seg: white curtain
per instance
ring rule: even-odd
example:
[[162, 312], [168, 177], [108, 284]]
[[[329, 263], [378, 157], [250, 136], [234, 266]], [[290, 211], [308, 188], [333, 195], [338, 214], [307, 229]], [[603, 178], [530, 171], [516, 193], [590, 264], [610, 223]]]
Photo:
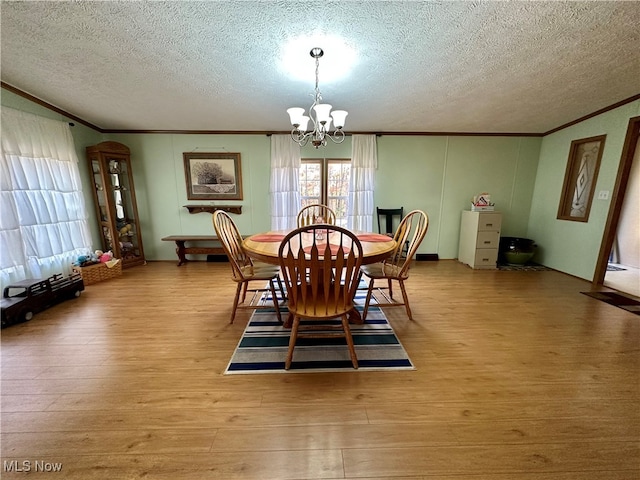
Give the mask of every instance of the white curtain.
[[300, 146], [292, 140], [290, 135], [271, 135], [271, 179], [270, 183], [271, 203], [271, 230], [286, 230], [296, 227], [296, 217], [301, 205], [299, 186], [299, 172], [301, 163], [300, 156]]
[[0, 166], [0, 284], [5, 285], [9, 282], [30, 278], [45, 278], [57, 273], [69, 274], [72, 264], [81, 255], [91, 251], [91, 237], [84, 202], [76, 152], [68, 123], [49, 119], [5, 107], [1, 107], [2, 133], [1, 137], [2, 155]]
[[352, 135], [352, 154], [347, 223], [347, 228], [358, 231], [373, 231], [375, 172], [377, 168], [377, 150], [376, 135]]

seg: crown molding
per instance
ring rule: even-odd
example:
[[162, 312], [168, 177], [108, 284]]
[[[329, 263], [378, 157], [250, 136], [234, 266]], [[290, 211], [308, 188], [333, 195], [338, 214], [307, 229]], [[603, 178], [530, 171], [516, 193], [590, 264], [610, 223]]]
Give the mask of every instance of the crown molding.
[[0, 82], [1, 87], [33, 102], [68, 118], [95, 130], [101, 133], [105, 133], [98, 127], [88, 122], [45, 101], [23, 91], [5, 82]]
[[546, 136], [579, 123], [588, 119], [596, 116], [619, 107], [637, 100], [640, 99], [640, 93], [616, 103], [608, 106], [572, 121], [548, 131], [542, 134], [542, 136]]
[[[141, 130], [119, 129], [104, 129], [95, 125], [19, 89], [5, 82], [0, 82], [1, 87], [68, 118], [104, 134], [186, 134], [219, 135], [259, 135], [290, 134], [290, 131], [256, 131], [214, 130]], [[543, 133], [537, 132], [522, 132], [518, 133], [506, 132], [428, 132], [396, 132], [392, 131], [372, 132], [352, 132], [346, 133], [347, 136], [358, 134], [374, 134], [378, 136], [469, 136], [496, 137], [544, 137], [551, 134], [601, 114], [640, 99], [640, 93], [596, 111]]]

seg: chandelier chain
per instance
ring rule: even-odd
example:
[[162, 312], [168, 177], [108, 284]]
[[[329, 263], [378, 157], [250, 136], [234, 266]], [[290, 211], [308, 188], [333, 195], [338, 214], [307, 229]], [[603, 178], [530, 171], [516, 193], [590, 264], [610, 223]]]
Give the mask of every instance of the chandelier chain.
[[316, 57], [315, 60], [316, 65], [315, 72], [315, 86], [316, 98], [321, 99], [319, 88], [319, 57]]

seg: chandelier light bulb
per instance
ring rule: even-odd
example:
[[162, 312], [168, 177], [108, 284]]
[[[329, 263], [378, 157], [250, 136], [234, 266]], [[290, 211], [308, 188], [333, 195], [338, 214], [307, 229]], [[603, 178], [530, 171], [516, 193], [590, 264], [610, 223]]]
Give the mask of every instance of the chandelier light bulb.
[[330, 118], [330, 114], [332, 106], [329, 104], [318, 104], [313, 107], [313, 109], [315, 112], [317, 121], [321, 123], [326, 123]]
[[293, 107], [288, 109], [287, 110], [288, 115], [289, 113], [291, 123], [293, 126], [297, 126], [301, 124], [301, 120], [304, 115], [304, 108]]
[[333, 122], [336, 128], [341, 129], [343, 128], [345, 123], [346, 117], [348, 114], [348, 112], [343, 110], [336, 110], [331, 113], [332, 119], [333, 117]]
[[302, 132], [306, 132], [308, 127], [308, 123], [310, 119], [308, 116], [303, 115], [300, 120], [300, 125], [298, 129], [298, 130]]

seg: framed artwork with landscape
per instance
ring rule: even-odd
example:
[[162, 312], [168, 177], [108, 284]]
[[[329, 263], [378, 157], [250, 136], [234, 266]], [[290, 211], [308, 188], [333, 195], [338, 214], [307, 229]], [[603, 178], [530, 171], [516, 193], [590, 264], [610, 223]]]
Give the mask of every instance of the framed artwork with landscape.
[[241, 159], [240, 153], [226, 153], [184, 152], [183, 156], [188, 200], [243, 200], [242, 190]]
[[606, 134], [572, 141], [565, 175], [557, 218], [561, 220], [567, 220], [583, 222], [587, 222], [595, 190], [600, 163], [605, 143]]

